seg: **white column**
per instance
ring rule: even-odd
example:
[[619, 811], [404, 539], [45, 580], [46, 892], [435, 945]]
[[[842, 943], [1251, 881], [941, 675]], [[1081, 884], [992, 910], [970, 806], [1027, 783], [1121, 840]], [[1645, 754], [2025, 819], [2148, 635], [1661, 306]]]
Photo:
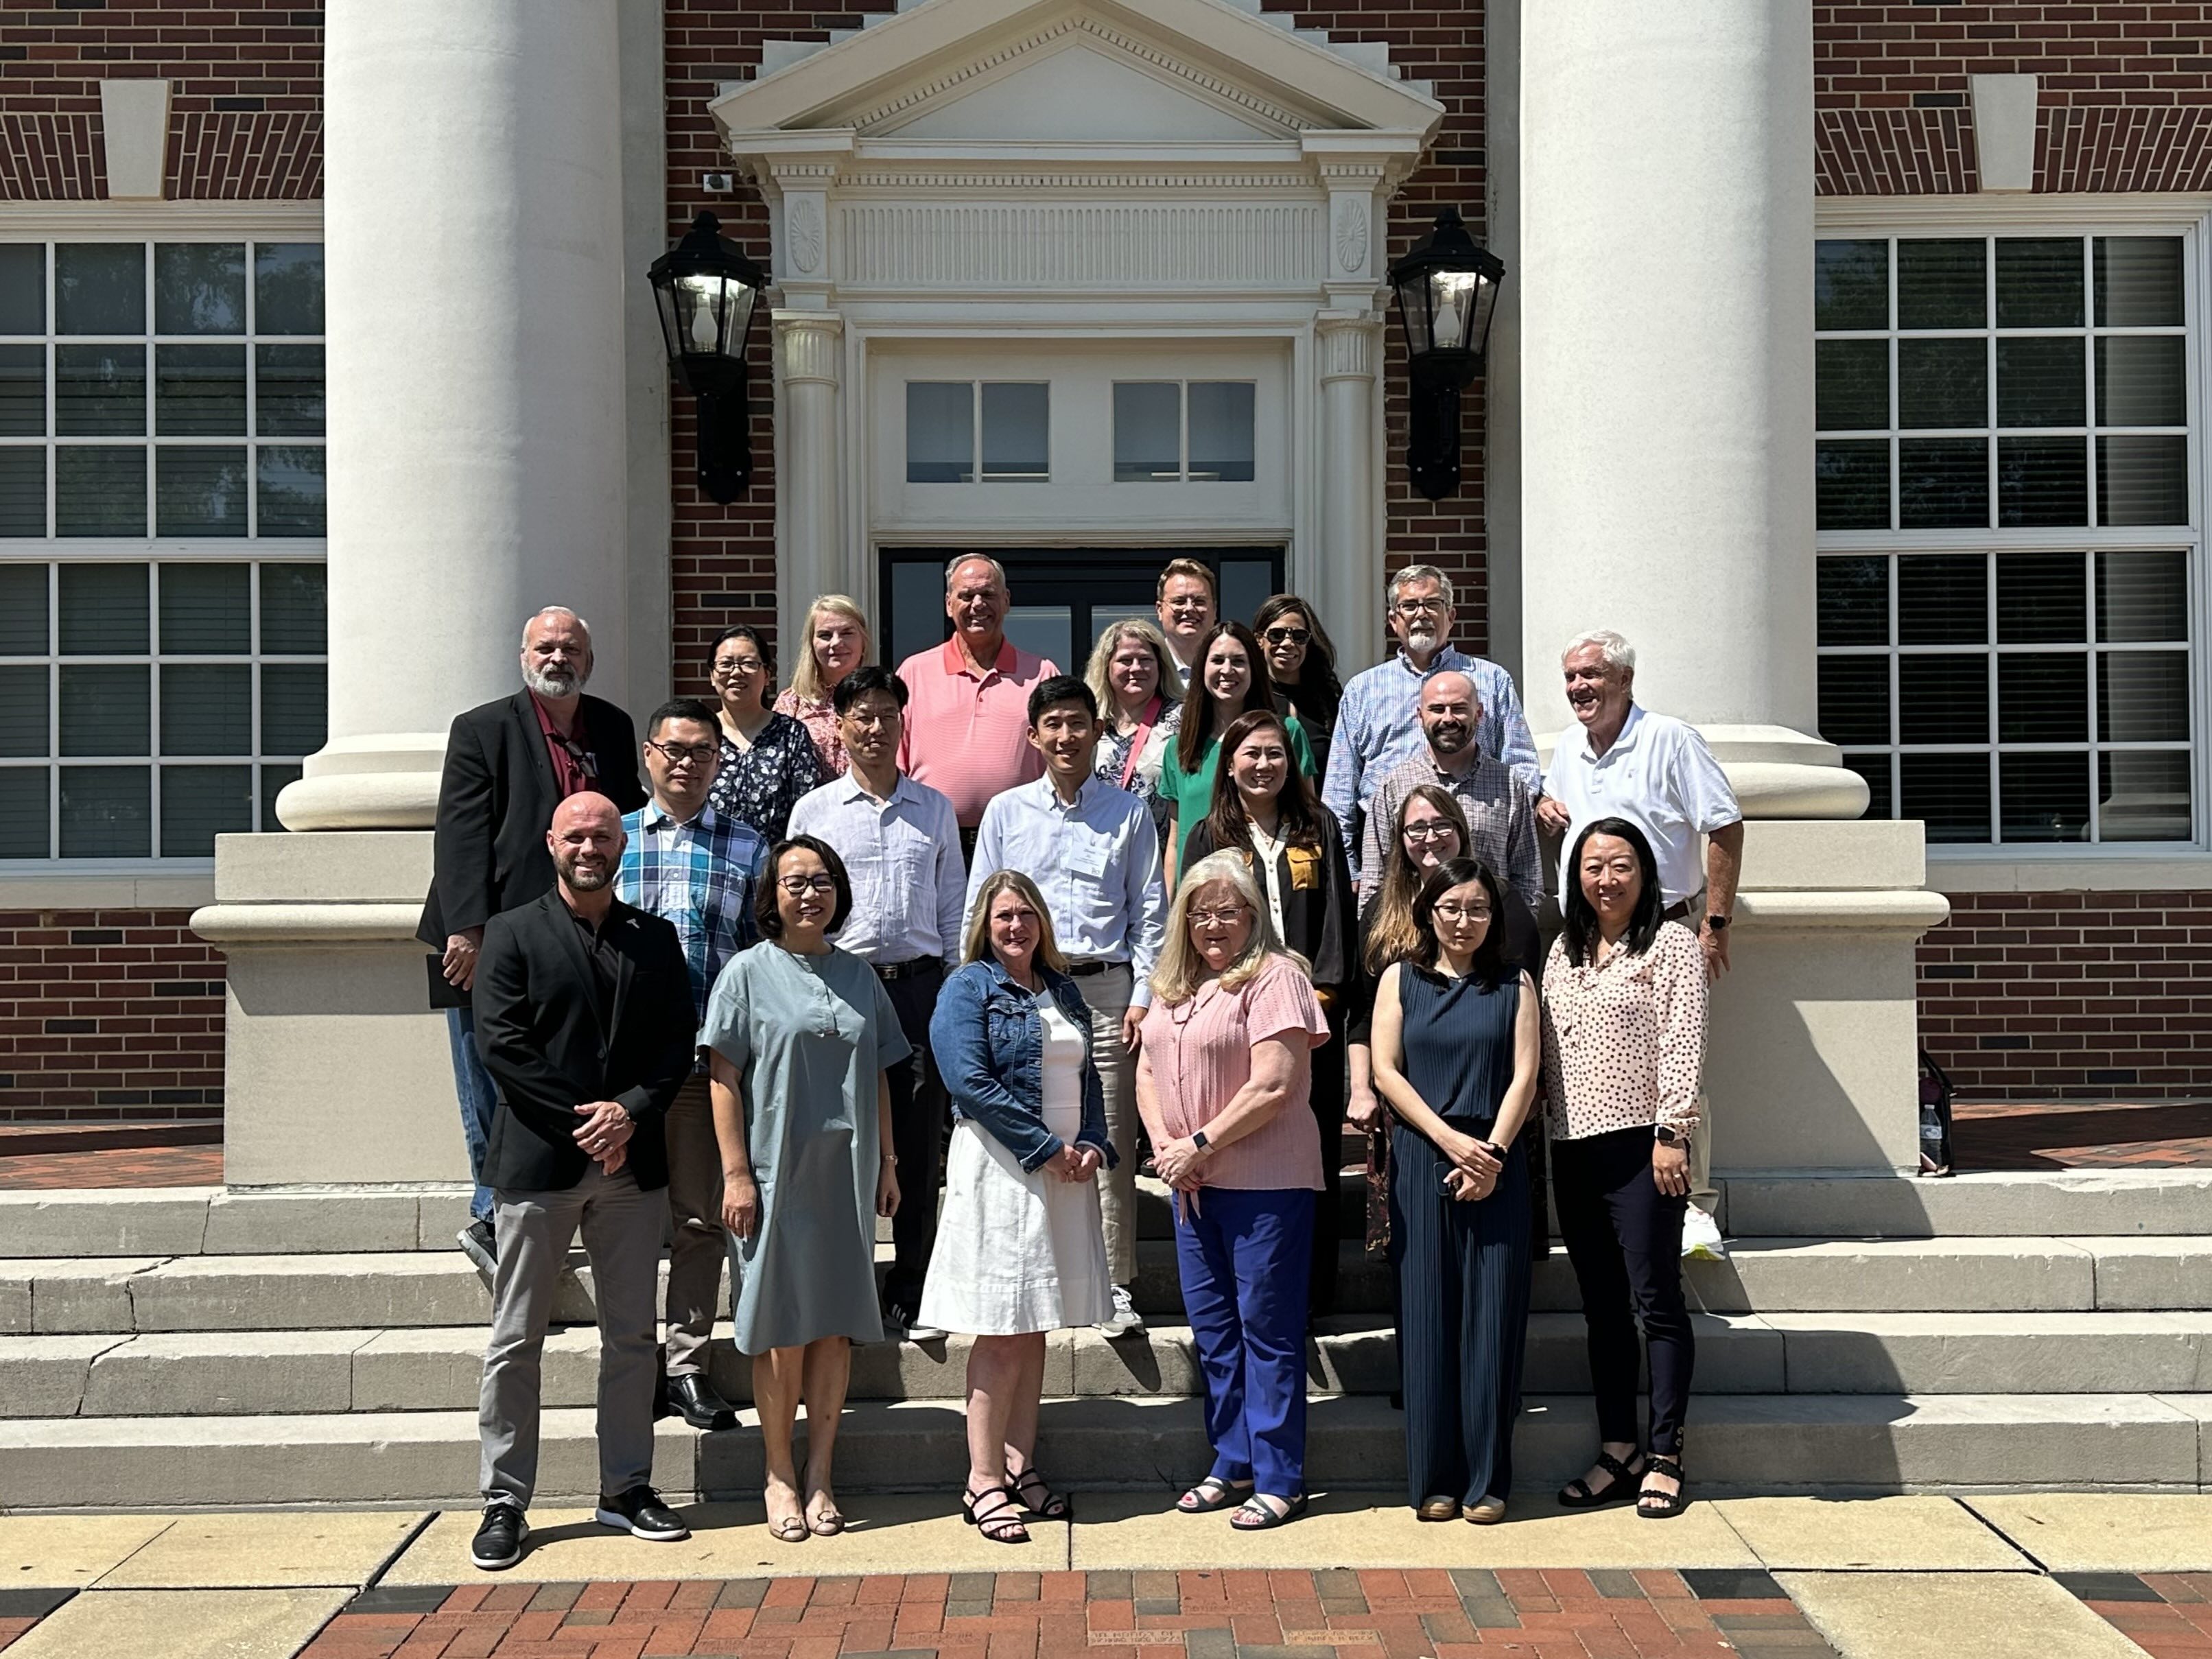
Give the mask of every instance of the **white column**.
[[1313, 568], [1312, 594], [1345, 658], [1345, 672], [1368, 662], [1379, 632], [1381, 565], [1378, 555], [1374, 447], [1376, 380], [1381, 347], [1379, 326], [1365, 313], [1323, 313], [1317, 321], [1316, 343], [1321, 391], [1322, 548]]
[[832, 312], [777, 310], [774, 314], [778, 380], [781, 392], [779, 507], [781, 519], [778, 564], [780, 635], [786, 659], [803, 647], [801, 625], [806, 608], [819, 593], [843, 591], [859, 597], [866, 592], [847, 564], [840, 510], [843, 477], [839, 401], [843, 346], [842, 318]]
[[1652, 5], [1646, 0], [1580, 0], [1521, 9], [1521, 269], [1512, 275], [1521, 299], [1523, 690], [1537, 731], [1557, 732], [1569, 719], [1556, 667], [1564, 641], [1585, 628], [1615, 628], [1637, 644], [1638, 701], [1698, 724], [1729, 769], [1753, 817], [1856, 817], [1866, 800], [1865, 787], [1815, 738], [1812, 294], [1813, 84], [1809, 0], [1700, 0], [1693, 5]]
[[332, 0], [326, 16], [325, 103], [329, 422], [330, 742], [282, 799], [281, 816], [290, 829], [408, 828], [431, 823], [444, 735], [454, 713], [514, 689], [521, 623], [544, 605], [569, 605], [594, 624], [597, 685], [624, 696], [626, 510], [620, 88], [617, 8], [599, 0]]

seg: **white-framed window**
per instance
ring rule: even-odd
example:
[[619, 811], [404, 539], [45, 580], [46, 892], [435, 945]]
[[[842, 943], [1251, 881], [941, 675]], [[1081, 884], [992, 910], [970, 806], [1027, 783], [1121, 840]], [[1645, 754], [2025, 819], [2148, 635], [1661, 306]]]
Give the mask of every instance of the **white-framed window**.
[[911, 483], [1042, 483], [1050, 482], [1049, 385], [1042, 382], [914, 381], [906, 385], [907, 481]]
[[325, 737], [326, 665], [322, 246], [298, 234], [260, 239], [193, 229], [189, 234], [0, 236], [0, 871], [206, 861], [217, 833], [278, 829], [273, 799]]
[[2202, 699], [2198, 250], [2195, 231], [2090, 228], [2072, 231], [1823, 233], [1816, 251], [1820, 726], [1870, 785], [1869, 816], [1924, 819], [1930, 842], [1968, 846], [2197, 842], [2203, 834], [2196, 747]]
[[1114, 385], [1114, 477], [1115, 483], [1250, 483], [1255, 476], [1256, 385], [1250, 381], [1116, 381]]

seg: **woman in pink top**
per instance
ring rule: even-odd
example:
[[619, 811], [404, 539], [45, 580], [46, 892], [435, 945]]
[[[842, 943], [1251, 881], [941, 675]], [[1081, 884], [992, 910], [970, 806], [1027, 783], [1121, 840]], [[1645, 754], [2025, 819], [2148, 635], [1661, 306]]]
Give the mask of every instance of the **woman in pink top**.
[[844, 776], [848, 763], [831, 696], [837, 684], [870, 657], [870, 632], [865, 616], [852, 598], [835, 593], [817, 597], [810, 607], [801, 632], [805, 647], [790, 685], [775, 699], [774, 712], [793, 717], [805, 727], [820, 758], [823, 781], [833, 781]]
[[1323, 1186], [1320, 1135], [1309, 1104], [1312, 1048], [1327, 1040], [1328, 1024], [1302, 959], [1281, 950], [1265, 902], [1241, 855], [1213, 854], [1192, 866], [1175, 899], [1139, 1050], [1136, 1092], [1160, 1176], [1174, 1189], [1176, 1246], [1183, 1296], [1206, 1388], [1206, 1431], [1216, 1457], [1211, 1473], [1177, 1501], [1183, 1513], [1218, 1511], [1245, 1495], [1231, 1523], [1243, 1531], [1270, 1529], [1303, 1513], [1305, 1401], [1304, 1356], [1315, 1195]]

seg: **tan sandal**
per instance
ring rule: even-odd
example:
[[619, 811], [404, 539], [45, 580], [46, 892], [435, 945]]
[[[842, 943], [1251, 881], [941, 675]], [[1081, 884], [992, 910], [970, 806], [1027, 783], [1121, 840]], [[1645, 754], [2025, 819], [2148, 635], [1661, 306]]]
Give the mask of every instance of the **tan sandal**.
[[1503, 1498], [1486, 1495], [1480, 1503], [1465, 1507], [1462, 1512], [1464, 1519], [1470, 1523], [1479, 1525], [1492, 1525], [1502, 1522], [1506, 1513], [1506, 1500]]
[[1423, 1499], [1416, 1509], [1417, 1518], [1422, 1522], [1446, 1522], [1458, 1516], [1460, 1507], [1456, 1500], [1448, 1496], [1434, 1495]]

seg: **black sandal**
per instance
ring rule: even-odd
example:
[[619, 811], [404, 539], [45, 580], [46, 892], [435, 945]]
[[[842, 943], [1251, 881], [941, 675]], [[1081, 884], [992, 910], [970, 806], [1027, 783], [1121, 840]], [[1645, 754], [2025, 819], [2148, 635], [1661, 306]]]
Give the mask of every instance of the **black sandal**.
[[[1035, 1517], [1051, 1522], [1071, 1521], [1073, 1515], [1072, 1497], [1054, 1492], [1034, 1465], [1024, 1469], [1012, 1481], [1013, 1490], [1028, 1512]], [[1027, 1495], [1031, 1489], [1041, 1490], [1045, 1495], [1042, 1503], [1030, 1500]]]
[[[1006, 1486], [991, 1486], [979, 1493], [963, 1492], [963, 1512], [967, 1523], [978, 1528], [980, 1534], [992, 1541], [1015, 1546], [1030, 1541], [1025, 1525], [1019, 1516], [1012, 1492]], [[1000, 1501], [979, 1516], [976, 1506], [994, 1497]]]
[[1216, 1512], [1243, 1501], [1241, 1494], [1248, 1489], [1210, 1474], [1181, 1496], [1176, 1505], [1177, 1512], [1194, 1515]]
[[1648, 1460], [1645, 1474], [1656, 1474], [1678, 1482], [1678, 1489], [1671, 1493], [1640, 1489], [1638, 1497], [1638, 1513], [1641, 1518], [1657, 1519], [1673, 1518], [1683, 1513], [1687, 1505], [1686, 1482], [1681, 1464], [1674, 1458], [1655, 1455]]
[[1304, 1492], [1289, 1500], [1286, 1508], [1279, 1512], [1261, 1500], [1256, 1492], [1245, 1500], [1231, 1519], [1231, 1527], [1241, 1532], [1255, 1532], [1279, 1528], [1302, 1516], [1308, 1509], [1308, 1498]]
[[[1613, 1477], [1604, 1487], [1593, 1490], [1582, 1476], [1571, 1480], [1557, 1494], [1559, 1506], [1574, 1510], [1593, 1508], [1626, 1499], [1647, 1470], [1636, 1468], [1601, 1449], [1595, 1459], [1596, 1464]], [[1641, 1461], [1641, 1454], [1632, 1454], [1632, 1462]]]

